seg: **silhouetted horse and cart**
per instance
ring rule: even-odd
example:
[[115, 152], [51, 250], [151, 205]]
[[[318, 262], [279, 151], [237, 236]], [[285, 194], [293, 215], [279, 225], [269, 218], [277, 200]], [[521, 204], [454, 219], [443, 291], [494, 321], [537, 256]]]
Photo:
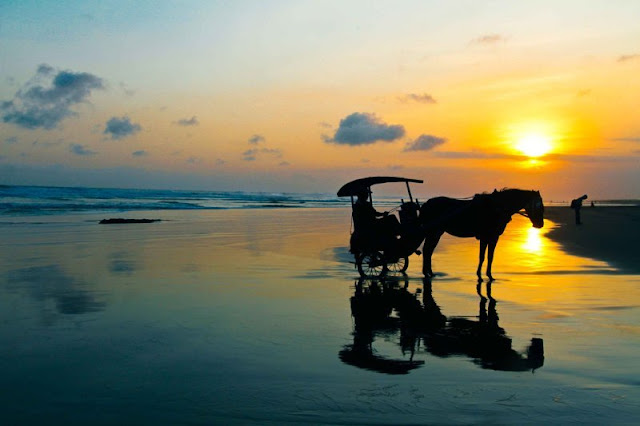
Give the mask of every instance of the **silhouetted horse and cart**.
[[[543, 228], [544, 205], [539, 191], [512, 189], [495, 190], [491, 193], [477, 194], [469, 199], [457, 199], [446, 197], [431, 198], [421, 205], [411, 194], [410, 183], [423, 183], [422, 180], [399, 177], [376, 176], [357, 179], [344, 185], [336, 194], [340, 197], [351, 197], [353, 226], [350, 242], [350, 250], [355, 258], [355, 264], [362, 277], [378, 277], [391, 272], [404, 273], [408, 267], [410, 254], [421, 254], [419, 248], [423, 242], [423, 274], [428, 277], [433, 276], [431, 257], [442, 235], [446, 232], [457, 237], [474, 237], [480, 241], [479, 261], [477, 271], [478, 280], [482, 282], [481, 269], [488, 249], [486, 276], [493, 281], [491, 268], [496, 245], [512, 216], [517, 213], [529, 218], [535, 228]], [[402, 199], [399, 207], [393, 209], [398, 211], [399, 220], [392, 211], [378, 213], [373, 207], [371, 186], [394, 182], [405, 183], [409, 201]]]

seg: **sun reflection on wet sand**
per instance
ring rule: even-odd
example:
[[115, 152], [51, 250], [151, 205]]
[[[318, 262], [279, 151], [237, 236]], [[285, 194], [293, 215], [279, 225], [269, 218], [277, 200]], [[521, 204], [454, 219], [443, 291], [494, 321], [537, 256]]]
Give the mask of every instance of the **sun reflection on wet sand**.
[[541, 230], [532, 227], [527, 229], [527, 234], [526, 239], [523, 245], [523, 249], [528, 252], [539, 255], [543, 252], [543, 240], [541, 236]]
[[533, 228], [529, 220], [523, 217], [515, 216], [498, 243], [494, 263], [494, 274], [504, 273], [529, 274], [544, 274], [573, 272], [577, 273], [594, 272], [616, 272], [611, 266], [603, 261], [575, 256], [568, 253], [557, 243], [544, 236], [557, 225], [546, 219], [544, 228], [540, 229]]

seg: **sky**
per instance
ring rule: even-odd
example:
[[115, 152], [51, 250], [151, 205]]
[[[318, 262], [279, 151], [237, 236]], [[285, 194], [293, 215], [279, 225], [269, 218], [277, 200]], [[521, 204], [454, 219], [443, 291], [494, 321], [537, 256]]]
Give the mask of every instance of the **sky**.
[[365, 176], [390, 175], [426, 180], [417, 194], [463, 196], [504, 187], [540, 190], [546, 200], [567, 200], [586, 193], [594, 199], [640, 198], [640, 2], [636, 0], [544, 1], [329, 1], [52, 1], [4, 0], [0, 4], [0, 184], [332, 193], [349, 180]]

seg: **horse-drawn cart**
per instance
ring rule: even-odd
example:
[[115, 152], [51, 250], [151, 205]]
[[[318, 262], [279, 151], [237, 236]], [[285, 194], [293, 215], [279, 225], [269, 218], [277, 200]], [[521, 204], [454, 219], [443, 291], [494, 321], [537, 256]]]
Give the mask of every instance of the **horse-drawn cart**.
[[[419, 204], [412, 196], [409, 183], [424, 183], [420, 180], [397, 177], [388, 177], [378, 176], [358, 179], [345, 184], [336, 194], [340, 197], [350, 196], [353, 210], [353, 230], [350, 240], [350, 250], [355, 258], [355, 264], [361, 277], [378, 277], [391, 272], [403, 273], [407, 270], [411, 253], [420, 253], [418, 249], [424, 238], [418, 219]], [[391, 182], [405, 183], [409, 201], [401, 200], [400, 206], [384, 213], [377, 213], [372, 205], [371, 186]], [[399, 221], [393, 211], [398, 210]]]

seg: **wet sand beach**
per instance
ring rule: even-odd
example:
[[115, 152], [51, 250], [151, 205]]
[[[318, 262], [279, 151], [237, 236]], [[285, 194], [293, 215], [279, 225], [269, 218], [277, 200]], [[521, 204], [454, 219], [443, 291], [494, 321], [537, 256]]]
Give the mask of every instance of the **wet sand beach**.
[[4, 220], [0, 225], [0, 371], [4, 421], [11, 424], [490, 424], [634, 424], [640, 414], [640, 369], [637, 358], [640, 341], [640, 276], [632, 261], [637, 257], [638, 209], [584, 207], [582, 227], [573, 225], [571, 209], [550, 207], [546, 227], [536, 231], [524, 217], [515, 215], [498, 245], [493, 268], [495, 283], [476, 285], [477, 241], [444, 236], [432, 259], [437, 276], [431, 281], [422, 280], [420, 256], [412, 256], [407, 274], [382, 281], [359, 280], [347, 249], [351, 214], [345, 208], [139, 212], [126, 217], [162, 219], [155, 223], [98, 225], [105, 215], [83, 214]]
[[546, 207], [546, 217], [559, 225], [548, 233], [547, 237], [561, 244], [564, 249], [576, 255], [604, 260], [617, 267], [622, 271], [636, 274], [640, 273], [640, 208], [635, 206], [621, 207], [586, 207], [581, 208], [581, 225], [576, 225], [574, 211], [568, 207]]

